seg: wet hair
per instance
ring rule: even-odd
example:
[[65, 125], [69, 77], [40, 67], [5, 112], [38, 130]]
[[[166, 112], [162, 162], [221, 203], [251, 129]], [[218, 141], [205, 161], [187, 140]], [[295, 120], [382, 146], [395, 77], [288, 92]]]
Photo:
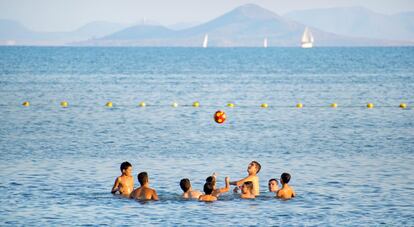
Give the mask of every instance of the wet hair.
[[147, 172], [142, 172], [137, 175], [138, 180], [141, 185], [141, 186], [148, 182], [148, 176]]
[[257, 161], [253, 161], [250, 163], [253, 163], [256, 167], [257, 171], [256, 174], [260, 172], [261, 168], [260, 162], [259, 164]]
[[212, 183], [214, 186], [216, 183], [216, 178], [214, 176], [210, 176], [206, 178], [206, 183]]
[[292, 176], [288, 173], [282, 173], [281, 177], [281, 181], [282, 180], [284, 184], [286, 184], [290, 181], [291, 177]]
[[275, 181], [278, 185], [278, 180], [274, 178], [273, 178], [269, 180], [269, 184], [271, 181]]
[[125, 161], [126, 162], [123, 162], [120, 166], [121, 173], [124, 169], [125, 171], [128, 167], [132, 167], [132, 166], [129, 162]]
[[244, 185], [248, 188], [250, 192], [252, 192], [253, 186], [253, 185], [252, 181], [247, 181], [242, 184]]
[[213, 184], [210, 182], [206, 182], [204, 185], [204, 192], [206, 195], [210, 195], [213, 191]]
[[190, 189], [191, 185], [190, 180], [187, 178], [183, 178], [185, 179], [181, 179], [180, 184], [181, 189], [185, 192], [186, 192]]

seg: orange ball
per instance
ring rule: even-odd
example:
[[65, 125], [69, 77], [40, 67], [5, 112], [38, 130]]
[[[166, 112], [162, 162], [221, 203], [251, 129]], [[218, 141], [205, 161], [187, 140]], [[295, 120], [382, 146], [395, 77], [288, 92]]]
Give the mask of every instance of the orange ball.
[[214, 114], [214, 119], [216, 123], [221, 124], [225, 122], [226, 118], [226, 113], [220, 110], [218, 111]]

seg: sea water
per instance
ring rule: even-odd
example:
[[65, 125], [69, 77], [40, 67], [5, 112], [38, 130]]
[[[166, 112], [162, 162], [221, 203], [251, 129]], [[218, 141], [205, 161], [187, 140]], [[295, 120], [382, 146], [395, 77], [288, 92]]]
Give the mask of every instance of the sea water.
[[[304, 225], [308, 226], [325, 225], [344, 226], [381, 224], [403, 226], [414, 225], [414, 85], [414, 48], [266, 48], [85, 48], [63, 47], [0, 47], [0, 226], [118, 225]], [[242, 200], [230, 191], [213, 203], [181, 200], [180, 178], [189, 178], [195, 189], [201, 190], [206, 177], [214, 172], [218, 174], [218, 186], [223, 188], [225, 175], [235, 181], [247, 176], [246, 167], [251, 160], [257, 160], [263, 166], [259, 174], [261, 195], [253, 200]], [[157, 190], [161, 201], [142, 203], [112, 195], [110, 191], [116, 177], [120, 175], [119, 165], [124, 161], [132, 162], [136, 188], [138, 184], [136, 174], [144, 170], [149, 173], [151, 187]], [[297, 193], [297, 197], [288, 201], [275, 200], [274, 194], [267, 192], [267, 180], [279, 177], [284, 171], [293, 175], [290, 183]], [[219, 109], [227, 112], [227, 120], [222, 126], [213, 121], [213, 113]], [[60, 107], [60, 101], [68, 101], [68, 108]], [[113, 101], [113, 108], [104, 107], [107, 101]], [[408, 109], [398, 108], [400, 103], [407, 103]], [[201, 102], [199, 108], [190, 106], [195, 101]], [[376, 106], [372, 109], [365, 108], [370, 101]], [[147, 104], [145, 108], [137, 106], [142, 100]], [[24, 101], [30, 101], [30, 107], [21, 106]], [[296, 103], [303, 103], [303, 109], [295, 108]], [[235, 103], [235, 108], [226, 107], [227, 103]], [[269, 108], [260, 108], [261, 103], [267, 103]], [[338, 103], [338, 108], [331, 108], [330, 103]], [[179, 103], [177, 108], [170, 107], [173, 102]]]

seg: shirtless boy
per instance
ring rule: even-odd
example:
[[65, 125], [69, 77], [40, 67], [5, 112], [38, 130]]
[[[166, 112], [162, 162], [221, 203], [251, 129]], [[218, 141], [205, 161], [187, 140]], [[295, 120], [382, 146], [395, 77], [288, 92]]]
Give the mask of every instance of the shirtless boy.
[[251, 181], [247, 181], [246, 183], [245, 181], [241, 187], [241, 193], [240, 198], [245, 199], [254, 199], [255, 197], [255, 196], [252, 191], [253, 189], [253, 183]]
[[184, 193], [182, 194], [182, 198], [187, 199], [198, 199], [202, 193], [196, 190], [193, 190], [189, 179], [185, 178], [180, 181], [180, 186]]
[[132, 176], [132, 165], [128, 162], [123, 162], [120, 167], [120, 168], [122, 175], [116, 178], [115, 182], [111, 191], [112, 195], [118, 192], [122, 195], [128, 197], [133, 190], [134, 188], [134, 180]]
[[139, 200], [158, 200], [158, 196], [155, 190], [149, 187], [149, 178], [147, 173], [145, 172], [140, 172], [137, 177], [139, 182], [141, 186], [133, 191], [132, 192], [130, 195], [130, 199], [131, 198]]
[[292, 187], [291, 188], [288, 184], [290, 180], [291, 176], [289, 173], [283, 173], [280, 180], [282, 185], [282, 189], [278, 190], [276, 194], [278, 198], [285, 199], [290, 199], [296, 196], [296, 195]]
[[219, 195], [223, 193], [228, 192], [230, 189], [230, 182], [228, 177], [225, 177], [225, 187], [223, 188], [216, 188], [216, 175], [214, 172], [213, 175], [208, 177], [207, 176], [206, 182], [211, 182], [213, 186], [213, 190], [212, 195], [218, 198]]
[[257, 175], [259, 172], [261, 168], [261, 165], [256, 161], [251, 161], [253, 162], [249, 163], [248, 168], [247, 167], [248, 176], [238, 181], [236, 181], [230, 182], [230, 185], [235, 185], [239, 187], [245, 182], [250, 181], [253, 183], [253, 189], [252, 191], [255, 196], [256, 196], [260, 195], [259, 178]]
[[216, 201], [217, 199], [218, 198], [212, 195], [211, 195], [213, 191], [213, 186], [211, 182], [206, 182], [204, 185], [204, 192], [205, 194], [200, 196], [199, 199], [199, 201], [210, 202]]

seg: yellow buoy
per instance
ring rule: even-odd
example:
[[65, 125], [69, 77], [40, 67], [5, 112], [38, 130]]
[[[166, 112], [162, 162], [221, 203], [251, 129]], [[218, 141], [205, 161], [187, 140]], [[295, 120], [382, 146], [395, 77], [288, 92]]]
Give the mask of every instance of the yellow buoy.
[[25, 102], [24, 101], [22, 105], [26, 107], [29, 107], [30, 106], [30, 102], [26, 101]]
[[65, 108], [68, 107], [68, 102], [67, 101], [63, 101], [59, 104], [61, 104], [61, 107]]
[[301, 103], [299, 103], [295, 106], [298, 108], [303, 108], [303, 104]]
[[266, 103], [262, 103], [261, 106], [261, 108], [268, 108], [268, 104]]
[[200, 103], [196, 101], [196, 102], [193, 103], [193, 107], [199, 107], [200, 105]]
[[140, 102], [139, 105], [141, 107], [146, 107], [146, 103], [144, 102]]
[[231, 108], [235, 107], [235, 104], [231, 103], [228, 103], [227, 106]]
[[173, 102], [172, 105], [172, 107], [177, 108], [178, 107], [178, 103], [177, 102]]
[[401, 103], [399, 106], [400, 108], [405, 109], [407, 108], [407, 104], [405, 103]]
[[372, 109], [370, 108], [374, 108], [374, 104], [372, 103], [368, 103], [367, 106], [367, 108]]
[[330, 106], [333, 108], [337, 108], [338, 104], [337, 106], [337, 103], [332, 103]]
[[110, 102], [108, 102], [104, 105], [107, 107], [113, 107], [113, 103], [109, 101]]

